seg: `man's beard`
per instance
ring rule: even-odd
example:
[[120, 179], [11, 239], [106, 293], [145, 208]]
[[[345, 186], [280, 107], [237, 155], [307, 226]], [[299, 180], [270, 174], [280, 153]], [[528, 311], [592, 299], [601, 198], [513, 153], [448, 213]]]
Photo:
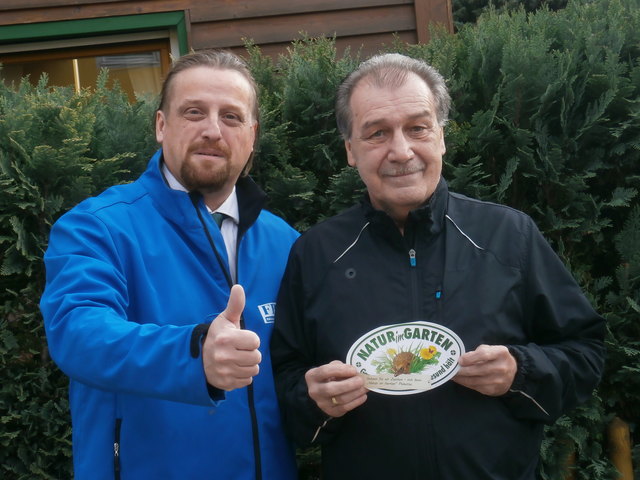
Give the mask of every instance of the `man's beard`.
[[[229, 180], [231, 173], [231, 163], [229, 160], [231, 153], [228, 148], [217, 143], [214, 148], [222, 153], [225, 159], [224, 163], [221, 165], [217, 162], [214, 164], [207, 162], [199, 162], [193, 159], [188, 153], [182, 165], [180, 171], [180, 175], [185, 187], [189, 191], [198, 191], [202, 193], [212, 192], [221, 190]], [[189, 153], [200, 150], [200, 146], [191, 149]]]
[[187, 160], [182, 164], [180, 174], [185, 187], [189, 191], [198, 191], [202, 193], [217, 191], [223, 188], [229, 179], [231, 174], [229, 162], [225, 162], [223, 165], [219, 165], [212, 169], [202, 165], [195, 165], [193, 161]]

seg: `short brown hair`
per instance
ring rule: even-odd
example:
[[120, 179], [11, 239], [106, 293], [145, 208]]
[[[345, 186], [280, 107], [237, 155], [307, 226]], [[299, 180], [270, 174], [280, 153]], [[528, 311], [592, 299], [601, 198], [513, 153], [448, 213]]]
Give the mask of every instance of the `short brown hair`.
[[164, 111], [167, 107], [170, 96], [170, 90], [175, 76], [179, 73], [188, 69], [202, 66], [207, 67], [220, 69], [233, 70], [239, 72], [249, 83], [253, 93], [254, 101], [252, 112], [257, 122], [259, 114], [258, 103], [258, 88], [246, 62], [236, 55], [230, 52], [222, 50], [210, 49], [190, 53], [178, 58], [172, 65], [167, 75], [164, 80], [161, 91], [158, 110]]
[[[158, 111], [166, 111], [170, 100], [171, 89], [175, 76], [181, 72], [191, 68], [200, 67], [207, 67], [225, 70], [231, 70], [239, 72], [248, 82], [252, 91], [253, 99], [253, 104], [250, 108], [255, 121], [259, 124], [258, 87], [248, 66], [245, 61], [238, 56], [228, 51], [215, 49], [209, 49], [190, 53], [178, 58], [172, 65], [163, 83], [160, 95]], [[246, 176], [252, 168], [254, 155], [253, 151], [241, 175]], [[256, 132], [256, 139], [254, 145], [254, 152], [258, 141], [258, 132]]]

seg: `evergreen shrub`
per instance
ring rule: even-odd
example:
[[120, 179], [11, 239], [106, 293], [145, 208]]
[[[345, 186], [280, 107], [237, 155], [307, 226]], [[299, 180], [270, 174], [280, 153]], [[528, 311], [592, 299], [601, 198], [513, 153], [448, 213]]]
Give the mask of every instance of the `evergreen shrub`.
[[44, 284], [43, 252], [46, 248], [50, 227], [60, 215], [88, 196], [96, 194], [110, 185], [128, 181], [140, 172], [156, 145], [150, 129], [154, 105], [144, 101], [131, 105], [120, 89], [106, 89], [106, 74], [102, 73], [95, 92], [83, 91], [77, 94], [68, 88], [48, 88], [46, 75], [33, 87], [26, 79], [16, 86], [0, 85], [0, 365], [3, 377], [0, 387], [0, 477], [7, 479], [71, 479], [71, 430], [68, 409], [66, 377], [52, 364], [48, 354], [38, 303]]
[[528, 12], [536, 11], [542, 8], [548, 8], [554, 10], [565, 8], [567, 4], [567, 0], [452, 0], [452, 13], [454, 25], [456, 30], [469, 23], [475, 23], [480, 16], [488, 10], [493, 9], [499, 12], [507, 12], [517, 10], [521, 8]]
[[[446, 132], [447, 151], [444, 172], [452, 190], [486, 200], [507, 204], [530, 214], [608, 322], [606, 374], [591, 401], [548, 427], [542, 449], [541, 478], [563, 480], [571, 469], [575, 480], [598, 480], [618, 478], [607, 456], [605, 425], [616, 415], [631, 425], [636, 475], [640, 479], [640, 401], [640, 201], [637, 194], [640, 184], [640, 11], [635, 0], [574, 0], [563, 10], [487, 9], [474, 24], [461, 25], [455, 35], [433, 30], [429, 45], [392, 44], [386, 48], [426, 60], [440, 70], [448, 81], [454, 105]], [[130, 105], [120, 91], [106, 89], [104, 77], [95, 92], [48, 88], [44, 79], [36, 86], [0, 87], [0, 367], [6, 376], [0, 387], [0, 474], [4, 479], [70, 478], [70, 436], [65, 379], [49, 360], [37, 303], [43, 284], [42, 256], [52, 222], [79, 201], [109, 185], [137, 178], [155, 147], [152, 122], [155, 99], [142, 99]], [[359, 200], [364, 188], [355, 171], [347, 166], [344, 148], [333, 119], [334, 88], [361, 59], [357, 51], [337, 55], [334, 39], [302, 37], [278, 58], [268, 58], [250, 44], [248, 58], [261, 90], [261, 133], [253, 175], [271, 197], [269, 207], [301, 231]], [[318, 451], [299, 451], [302, 479], [317, 478]]]

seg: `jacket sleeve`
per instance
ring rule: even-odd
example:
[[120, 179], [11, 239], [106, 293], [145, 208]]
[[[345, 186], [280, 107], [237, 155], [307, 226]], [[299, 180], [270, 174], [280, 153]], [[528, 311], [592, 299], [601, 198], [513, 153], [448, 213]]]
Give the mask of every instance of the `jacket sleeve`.
[[190, 344], [195, 325], [173, 325], [153, 319], [129, 319], [126, 314], [130, 299], [128, 293], [131, 289], [147, 287], [142, 285], [128, 285], [126, 271], [129, 267], [113, 239], [109, 229], [95, 214], [76, 208], [61, 218], [53, 227], [45, 259], [47, 284], [40, 303], [51, 356], [60, 368], [72, 379], [95, 388], [121, 393], [126, 393], [200, 405], [211, 405], [200, 355], [195, 358], [190, 354]]
[[518, 363], [518, 372], [509, 393], [503, 399], [516, 417], [550, 423], [569, 410], [588, 399], [600, 380], [604, 364], [604, 344], [605, 324], [603, 318], [596, 313], [574, 279], [531, 220], [526, 237], [523, 270], [524, 299], [523, 304], [525, 327], [530, 341], [525, 344], [508, 346]]
[[305, 301], [304, 283], [302, 278], [300, 254], [297, 243], [292, 250], [279, 292], [277, 303], [274, 330], [271, 341], [271, 352], [276, 390], [286, 430], [299, 447], [304, 447], [321, 442], [340, 426], [341, 420], [329, 417], [318, 407], [308, 394], [305, 373], [310, 369], [316, 366], [313, 328], [305, 317], [304, 307]]

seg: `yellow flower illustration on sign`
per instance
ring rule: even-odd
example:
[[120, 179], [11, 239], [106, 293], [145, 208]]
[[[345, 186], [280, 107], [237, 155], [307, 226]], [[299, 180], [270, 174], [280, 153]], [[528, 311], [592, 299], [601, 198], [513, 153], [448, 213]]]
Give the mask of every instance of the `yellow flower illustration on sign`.
[[422, 348], [420, 351], [420, 357], [425, 360], [429, 360], [432, 359], [437, 352], [437, 350], [435, 346], [432, 345], [427, 348]]

